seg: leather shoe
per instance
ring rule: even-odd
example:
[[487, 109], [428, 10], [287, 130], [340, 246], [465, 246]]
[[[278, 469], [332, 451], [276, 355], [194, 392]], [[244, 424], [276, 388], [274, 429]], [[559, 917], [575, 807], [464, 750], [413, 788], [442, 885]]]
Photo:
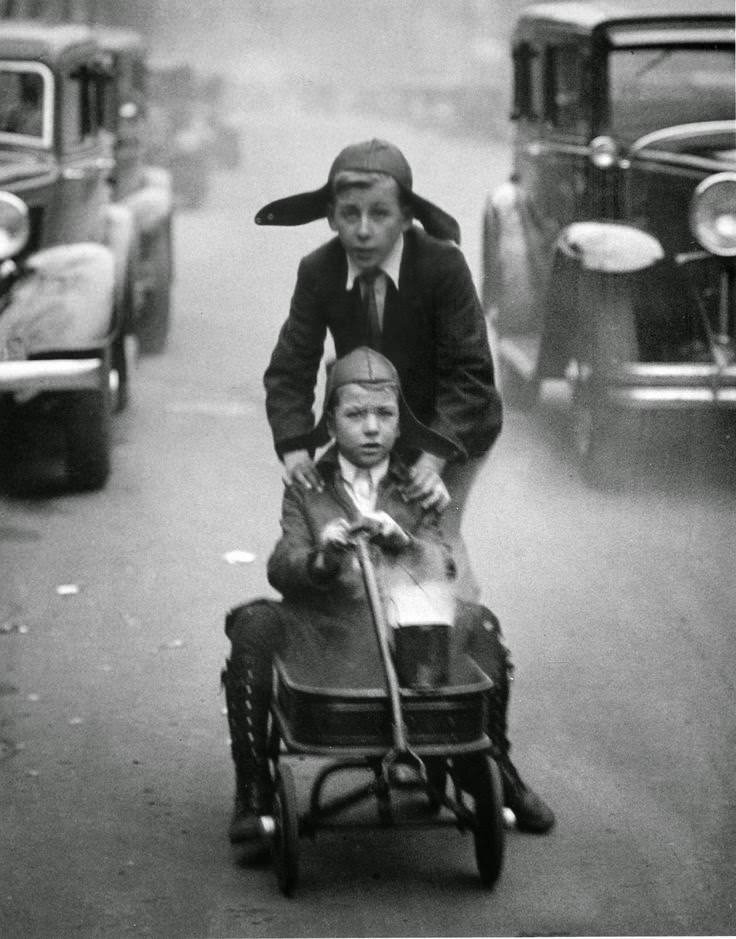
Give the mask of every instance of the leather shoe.
[[518, 772], [509, 759], [505, 758], [499, 762], [503, 783], [504, 804], [513, 811], [518, 829], [527, 832], [541, 834], [550, 830], [555, 825], [555, 817], [553, 812], [541, 798], [521, 780]]
[[233, 844], [255, 840], [260, 837], [261, 833], [258, 817], [271, 814], [273, 798], [273, 784], [267, 768], [263, 768], [249, 784], [236, 786], [233, 812], [228, 832], [229, 840]]

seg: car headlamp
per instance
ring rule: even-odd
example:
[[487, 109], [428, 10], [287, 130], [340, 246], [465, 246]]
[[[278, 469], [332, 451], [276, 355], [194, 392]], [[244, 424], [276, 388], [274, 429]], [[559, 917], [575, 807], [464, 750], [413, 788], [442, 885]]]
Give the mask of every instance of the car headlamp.
[[603, 170], [609, 169], [617, 163], [619, 156], [619, 149], [615, 140], [609, 136], [598, 136], [591, 141], [590, 146], [590, 159], [594, 166]]
[[690, 211], [690, 224], [692, 233], [703, 248], [716, 255], [724, 257], [736, 257], [736, 172], [721, 172], [708, 177], [698, 185], [692, 199]]
[[0, 191], [0, 261], [6, 260], [13, 257], [21, 251], [28, 241], [30, 230], [29, 215], [27, 206], [21, 199], [10, 193]]

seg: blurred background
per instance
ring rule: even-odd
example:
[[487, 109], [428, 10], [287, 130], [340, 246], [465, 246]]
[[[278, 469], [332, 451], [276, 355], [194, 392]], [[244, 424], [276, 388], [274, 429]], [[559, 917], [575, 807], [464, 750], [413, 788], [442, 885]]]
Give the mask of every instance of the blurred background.
[[134, 28], [145, 34], [154, 60], [183, 59], [204, 72], [223, 71], [240, 80], [243, 104], [251, 100], [263, 103], [264, 95], [293, 98], [327, 109], [342, 107], [367, 109], [477, 134], [506, 133], [509, 75], [507, 39], [516, 14], [525, 4], [522, 0], [370, 0], [361, 4], [338, 0], [206, 0], [195, 5], [184, 0], [27, 0], [2, 0], [0, 14], [6, 17], [42, 17], [48, 20], [85, 22]]

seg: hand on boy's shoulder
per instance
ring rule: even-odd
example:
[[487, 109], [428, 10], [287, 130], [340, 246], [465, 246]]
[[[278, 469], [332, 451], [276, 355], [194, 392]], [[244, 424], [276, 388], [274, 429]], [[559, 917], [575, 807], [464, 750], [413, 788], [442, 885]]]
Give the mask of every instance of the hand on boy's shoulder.
[[297, 485], [306, 490], [313, 490], [321, 493], [324, 488], [324, 482], [314, 462], [306, 450], [299, 450], [284, 454], [283, 460], [284, 466], [284, 481], [287, 486]]
[[433, 510], [440, 513], [446, 509], [450, 502], [450, 497], [447, 489], [440, 475], [444, 468], [445, 461], [430, 454], [424, 453], [409, 470], [410, 483], [404, 487], [404, 497], [411, 502], [418, 502], [423, 510]]

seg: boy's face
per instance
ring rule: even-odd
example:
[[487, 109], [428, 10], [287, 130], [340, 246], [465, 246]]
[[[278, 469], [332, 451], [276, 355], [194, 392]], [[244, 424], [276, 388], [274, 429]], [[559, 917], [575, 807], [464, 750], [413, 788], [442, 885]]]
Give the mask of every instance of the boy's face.
[[364, 176], [366, 186], [352, 186], [335, 195], [328, 218], [330, 226], [337, 234], [349, 257], [361, 272], [376, 268], [386, 259], [400, 235], [411, 226], [411, 218], [401, 206], [398, 185], [392, 177], [355, 173], [356, 177]]
[[373, 388], [368, 388], [355, 384], [348, 384], [337, 390], [338, 399], [333, 412], [327, 418], [328, 431], [335, 439], [339, 452], [352, 464], [361, 468], [370, 468], [381, 462], [391, 451], [399, 434], [399, 412], [396, 389], [390, 386]]

